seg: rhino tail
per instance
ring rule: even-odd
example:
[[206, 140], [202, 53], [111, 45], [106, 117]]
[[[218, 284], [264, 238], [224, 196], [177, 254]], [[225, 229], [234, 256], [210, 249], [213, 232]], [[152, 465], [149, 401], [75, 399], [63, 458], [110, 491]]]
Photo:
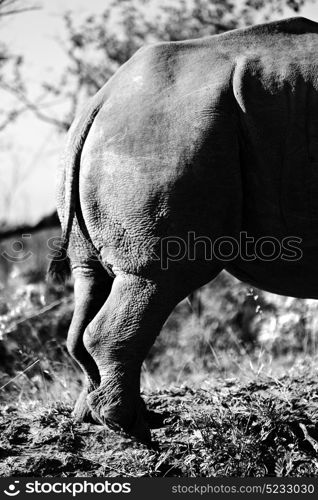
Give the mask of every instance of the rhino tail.
[[64, 209], [63, 213], [59, 215], [62, 227], [62, 233], [60, 238], [55, 247], [48, 270], [48, 280], [58, 283], [64, 283], [66, 279], [70, 277], [71, 273], [71, 265], [68, 253], [69, 241], [74, 217], [76, 210], [76, 203], [79, 197], [78, 192], [79, 175], [81, 152], [90, 129], [98, 112], [101, 108], [104, 101], [99, 92], [87, 111], [87, 107], [77, 120], [72, 125], [69, 132], [66, 147], [66, 154], [63, 159], [65, 180], [65, 192]]
[[[51, 259], [48, 270], [48, 279], [54, 283], [61, 284], [65, 282], [71, 275], [71, 267], [70, 260], [67, 254], [67, 245], [60, 242], [59, 245], [59, 249], [54, 250], [54, 254]], [[64, 258], [61, 256], [64, 255]]]

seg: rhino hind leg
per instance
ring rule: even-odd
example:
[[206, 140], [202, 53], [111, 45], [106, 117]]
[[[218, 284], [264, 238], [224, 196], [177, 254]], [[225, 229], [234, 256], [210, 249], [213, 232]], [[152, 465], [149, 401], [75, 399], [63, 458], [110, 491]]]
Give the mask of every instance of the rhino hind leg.
[[71, 324], [68, 332], [67, 345], [68, 351], [81, 368], [84, 374], [84, 386], [74, 408], [73, 415], [77, 421], [83, 421], [92, 422], [91, 412], [87, 404], [87, 395], [99, 386], [100, 380], [99, 370], [94, 360], [85, 347], [83, 341], [83, 335], [87, 326], [100, 309], [106, 300], [111, 288], [112, 280], [101, 267], [97, 274], [96, 269], [82, 268], [78, 267], [73, 272], [75, 279], [74, 287], [75, 301], [74, 312]]
[[140, 376], [141, 366], [147, 354], [167, 317], [173, 308], [183, 297], [175, 291], [175, 287], [168, 284], [133, 275], [120, 274], [114, 280], [111, 292], [107, 300], [97, 315], [87, 328], [84, 335], [84, 343], [87, 349], [94, 359], [98, 367], [101, 378], [101, 384], [87, 396], [88, 403], [96, 419], [114, 429], [121, 429], [140, 440], [148, 443], [151, 439], [149, 426], [146, 420], [146, 414], [145, 407], [140, 396]]

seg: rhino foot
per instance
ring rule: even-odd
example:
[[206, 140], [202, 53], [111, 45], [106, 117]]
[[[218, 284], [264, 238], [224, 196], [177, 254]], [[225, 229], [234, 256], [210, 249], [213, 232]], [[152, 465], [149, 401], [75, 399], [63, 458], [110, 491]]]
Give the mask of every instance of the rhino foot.
[[94, 417], [90, 408], [88, 405], [87, 400], [88, 392], [86, 388], [84, 388], [81, 393], [75, 405], [74, 409], [72, 413], [73, 418], [78, 422], [81, 422], [94, 424], [98, 423], [98, 420]]
[[151, 444], [151, 435], [149, 426], [145, 418], [143, 410], [145, 406], [140, 404], [135, 412], [133, 417], [127, 415], [127, 411], [121, 407], [117, 406], [114, 406], [110, 408], [105, 405], [101, 404], [101, 399], [98, 390], [91, 393], [87, 396], [87, 402], [88, 406], [91, 411], [92, 418], [102, 424], [117, 432], [122, 432], [122, 431], [141, 442], [147, 444]]

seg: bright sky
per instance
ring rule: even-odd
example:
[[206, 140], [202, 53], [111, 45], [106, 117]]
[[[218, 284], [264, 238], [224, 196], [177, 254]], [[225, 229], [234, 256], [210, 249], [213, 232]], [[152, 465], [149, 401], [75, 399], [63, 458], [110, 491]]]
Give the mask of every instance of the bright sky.
[[[15, 220], [35, 220], [54, 209], [54, 195], [55, 173], [63, 140], [52, 133], [52, 127], [40, 122], [30, 115], [25, 115], [24, 119], [17, 125], [11, 127], [1, 134], [0, 153], [0, 174], [1, 178], [0, 205], [0, 219]], [[63, 40], [64, 30], [62, 15], [67, 10], [73, 11], [77, 18], [90, 14], [103, 11], [110, 0], [34, 0], [32, 4], [41, 7], [39, 11], [34, 11], [15, 16], [2, 22], [1, 29], [1, 38], [14, 52], [22, 54], [25, 58], [27, 69], [27, 78], [29, 83], [35, 86], [38, 82], [55, 80], [65, 63], [65, 56], [61, 45]], [[300, 14], [310, 18], [318, 22], [318, 1], [307, 5]], [[289, 11], [286, 16], [291, 16]]]
[[[54, 193], [56, 167], [58, 163], [60, 151], [63, 145], [63, 138], [57, 135], [52, 127], [36, 119], [32, 114], [28, 113], [16, 124], [7, 129], [1, 134], [0, 151], [0, 174], [1, 178], [0, 199], [0, 219], [13, 220], [35, 220], [54, 209]], [[25, 13], [6, 19], [1, 23], [1, 38], [13, 52], [23, 55], [25, 59], [27, 80], [29, 85], [36, 90], [40, 81], [56, 80], [66, 61], [62, 46], [64, 32], [63, 14], [69, 10], [76, 14], [76, 18], [103, 11], [107, 5], [107, 0], [44, 0], [29, 0], [28, 4], [39, 6], [40, 10]]]

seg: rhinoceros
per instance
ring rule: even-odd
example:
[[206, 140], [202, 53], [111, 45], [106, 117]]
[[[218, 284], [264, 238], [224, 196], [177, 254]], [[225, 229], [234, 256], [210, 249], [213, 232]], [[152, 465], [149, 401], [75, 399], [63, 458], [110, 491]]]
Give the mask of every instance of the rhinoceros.
[[[214, 278], [224, 269], [243, 281], [272, 292], [290, 296], [318, 298], [317, 259], [318, 239], [318, 24], [304, 18], [292, 18], [194, 40], [158, 43], [144, 47], [129, 59], [87, 104], [71, 126], [58, 179], [57, 204], [63, 234], [51, 263], [50, 272], [53, 277], [62, 279], [72, 270], [74, 278], [75, 308], [67, 343], [69, 351], [84, 371], [86, 383], [73, 411], [77, 419], [98, 421], [131, 434], [141, 440], [150, 441], [150, 433], [146, 407], [140, 395], [140, 373], [142, 364], [166, 319], [177, 303]], [[229, 254], [224, 248], [225, 257], [206, 255], [208, 243], [225, 241], [233, 246], [243, 233], [255, 242], [277, 243], [284, 249], [273, 258], [263, 247], [264, 255]], [[188, 248], [189, 234], [194, 244], [190, 259]]]

